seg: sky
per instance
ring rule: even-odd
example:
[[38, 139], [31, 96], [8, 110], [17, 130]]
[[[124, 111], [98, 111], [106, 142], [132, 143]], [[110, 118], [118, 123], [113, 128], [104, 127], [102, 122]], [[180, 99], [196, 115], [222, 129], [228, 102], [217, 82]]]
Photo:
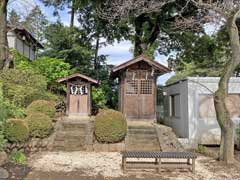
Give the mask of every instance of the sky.
[[[121, 41], [120, 43], [116, 42], [111, 45], [107, 45], [107, 46], [101, 48], [99, 52], [99, 56], [101, 54], [108, 55], [107, 59], [107, 63], [109, 64], [118, 65], [124, 62], [133, 58], [133, 54], [131, 51], [133, 44], [129, 41]], [[10, 8], [8, 9], [13, 9], [17, 10], [20, 14], [25, 14], [29, 12], [35, 5], [39, 5], [42, 11], [50, 22], [55, 22], [58, 18], [53, 16], [54, 7], [46, 7], [39, 1], [41, 0], [10, 0]], [[59, 11], [60, 17], [61, 22], [66, 25], [69, 25], [70, 17], [69, 13], [69, 9], [65, 9], [64, 11]], [[158, 84], [164, 84], [166, 81], [168, 79], [175, 73], [173, 72], [162, 76], [158, 78]], [[162, 64], [167, 66], [167, 58], [166, 56], [162, 56], [157, 53], [158, 54], [155, 58], [155, 61], [156, 60]], [[76, 25], [79, 22], [75, 22]]]

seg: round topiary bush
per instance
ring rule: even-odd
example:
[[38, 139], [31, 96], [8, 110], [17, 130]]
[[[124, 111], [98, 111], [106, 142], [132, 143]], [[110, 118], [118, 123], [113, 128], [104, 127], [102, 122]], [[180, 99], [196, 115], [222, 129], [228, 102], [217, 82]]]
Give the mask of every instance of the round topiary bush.
[[109, 110], [104, 110], [99, 112], [96, 117], [95, 119], [94, 126], [94, 132], [97, 140], [101, 142], [114, 143], [123, 140], [126, 135], [127, 131], [127, 123], [125, 118], [122, 113], [114, 110], [108, 109]]
[[29, 129], [27, 124], [24, 120], [18, 119], [8, 119], [5, 124], [4, 129], [4, 134], [7, 140], [11, 142], [22, 142], [26, 141], [29, 137]]
[[33, 101], [27, 108], [27, 114], [32, 114], [37, 112], [46, 114], [47, 115], [52, 118], [53, 116], [54, 118], [55, 112], [56, 112], [54, 103], [50, 101], [42, 100], [35, 100], [37, 101]]
[[42, 113], [31, 113], [33, 114], [29, 114], [25, 119], [26, 123], [27, 122], [30, 132], [30, 136], [33, 137], [43, 138], [47, 136], [51, 133], [52, 127], [52, 119], [48, 116]]

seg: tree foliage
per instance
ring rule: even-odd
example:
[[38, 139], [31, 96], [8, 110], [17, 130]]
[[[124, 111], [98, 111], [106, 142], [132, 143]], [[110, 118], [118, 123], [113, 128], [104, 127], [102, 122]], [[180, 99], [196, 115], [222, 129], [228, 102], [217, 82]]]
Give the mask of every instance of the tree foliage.
[[16, 106], [25, 107], [29, 104], [34, 100], [42, 98], [47, 88], [47, 84], [45, 80], [44, 76], [41, 75], [29, 70], [9, 69], [0, 72], [0, 80], [2, 81], [3, 85], [3, 93], [4, 97], [11, 101], [11, 103], [15, 104]]
[[45, 76], [47, 81], [49, 91], [50, 90], [57, 90], [61, 88], [57, 82], [57, 79], [70, 75], [72, 71], [70, 68], [70, 64], [66, 63], [61, 59], [45, 57], [42, 57], [32, 62], [33, 69], [37, 72], [38, 72], [42, 75]]
[[41, 10], [39, 6], [35, 6], [30, 12], [23, 20], [21, 23], [23, 27], [31, 33], [39, 42], [43, 42], [44, 38], [44, 32], [48, 24], [48, 21], [46, 17]]
[[[160, 43], [162, 45], [167, 44], [166, 38], [173, 30], [173, 26], [179, 23], [179, 19], [185, 19], [193, 15], [197, 15], [200, 17], [203, 12], [197, 11], [198, 9], [195, 4], [190, 1], [179, 1], [181, 0], [174, 1], [170, 1], [164, 0], [160, 1], [154, 0], [149, 1], [147, 0], [140, 0], [136, 1], [132, 0], [127, 1], [115, 0], [106, 0], [100, 2], [100, 6], [98, 13], [100, 17], [111, 22], [118, 21], [126, 21], [130, 26], [134, 28], [135, 33], [134, 33], [131, 39], [134, 44], [134, 55], [136, 56], [145, 52], [148, 56], [153, 57], [154, 53], [159, 47]], [[198, 28], [202, 29], [200, 22]]]
[[89, 70], [92, 69], [92, 61], [94, 52], [92, 48], [91, 42], [88, 40], [88, 36], [85, 31], [78, 29], [80, 28], [70, 28], [65, 26], [59, 22], [58, 23], [52, 24], [46, 29], [45, 34], [46, 40], [48, 41], [46, 53], [45, 51], [44, 55], [46, 56], [50, 56], [50, 57], [63, 59], [65, 62], [70, 64], [71, 68], [75, 68], [82, 73], [87, 74], [89, 74]]
[[17, 12], [16, 12], [13, 8], [9, 14], [8, 23], [9, 25], [14, 27], [19, 26], [20, 26], [21, 22], [21, 18]]

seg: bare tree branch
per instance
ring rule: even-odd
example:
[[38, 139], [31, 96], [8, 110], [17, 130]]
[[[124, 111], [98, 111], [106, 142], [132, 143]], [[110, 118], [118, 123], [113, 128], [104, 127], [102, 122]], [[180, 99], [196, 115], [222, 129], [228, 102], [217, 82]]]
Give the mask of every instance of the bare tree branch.
[[147, 13], [156, 12], [160, 12], [162, 7], [170, 3], [175, 2], [175, 0], [126, 0], [106, 0], [101, 6], [97, 8], [97, 11], [100, 18], [105, 19], [109, 21], [119, 20], [120, 19], [129, 17], [130, 15], [136, 17], [137, 17], [142, 14]]

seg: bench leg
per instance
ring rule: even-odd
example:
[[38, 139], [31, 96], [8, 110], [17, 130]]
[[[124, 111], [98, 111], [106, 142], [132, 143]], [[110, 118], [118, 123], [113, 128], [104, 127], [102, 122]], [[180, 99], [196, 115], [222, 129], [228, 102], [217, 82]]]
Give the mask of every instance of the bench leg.
[[158, 158], [155, 158], [155, 164], [158, 164]]
[[124, 173], [126, 169], [126, 158], [122, 157], [122, 167]]
[[159, 158], [158, 165], [158, 173], [161, 173], [161, 158]]
[[195, 173], [195, 159], [192, 159], [192, 172]]
[[190, 165], [190, 158], [187, 158], [187, 164]]

